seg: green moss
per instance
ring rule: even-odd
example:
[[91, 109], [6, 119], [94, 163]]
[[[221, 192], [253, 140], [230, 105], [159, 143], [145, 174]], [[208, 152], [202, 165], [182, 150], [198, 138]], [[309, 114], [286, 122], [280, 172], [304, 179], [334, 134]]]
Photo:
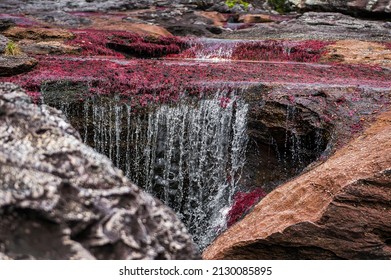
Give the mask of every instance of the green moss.
[[285, 13], [289, 11], [289, 6], [287, 5], [285, 0], [268, 0], [269, 5], [280, 14]]
[[249, 5], [249, 3], [245, 1], [241, 0], [226, 0], [225, 3], [229, 8], [233, 8], [236, 4], [242, 5], [245, 9], [248, 9]]

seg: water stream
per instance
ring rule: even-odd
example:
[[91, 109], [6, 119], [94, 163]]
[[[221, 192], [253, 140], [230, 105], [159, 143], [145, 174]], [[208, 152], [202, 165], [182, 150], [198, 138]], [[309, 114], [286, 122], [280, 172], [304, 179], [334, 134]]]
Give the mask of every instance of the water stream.
[[[160, 199], [174, 210], [186, 225], [201, 250], [206, 246], [225, 228], [227, 211], [238, 184], [245, 161], [247, 138], [246, 130], [248, 105], [238, 97], [237, 91], [218, 90], [213, 98], [193, 101], [182, 101], [174, 105], [161, 105], [141, 111], [135, 110], [130, 105], [114, 100], [95, 98], [85, 101], [82, 116], [84, 120], [82, 136], [85, 142], [92, 146], [99, 152], [108, 156], [116, 166], [120, 167], [132, 181]], [[71, 117], [68, 106], [63, 105], [63, 112]]]

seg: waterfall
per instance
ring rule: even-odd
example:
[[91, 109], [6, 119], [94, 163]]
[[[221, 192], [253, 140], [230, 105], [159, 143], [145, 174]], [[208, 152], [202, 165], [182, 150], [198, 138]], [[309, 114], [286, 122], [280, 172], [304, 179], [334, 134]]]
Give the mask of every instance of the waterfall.
[[205, 39], [198, 40], [194, 42], [193, 51], [194, 49], [194, 55], [196, 59], [205, 60], [230, 60], [235, 49], [237, 44], [240, 41], [232, 40], [225, 40], [217, 39], [203, 38]]
[[82, 127], [85, 131], [81, 132], [85, 141], [99, 152], [108, 155], [115, 165], [121, 168], [128, 177], [138, 185], [157, 197], [173, 209], [187, 226], [195, 241], [201, 249], [207, 246], [219, 232], [225, 228], [225, 211], [230, 205], [233, 194], [238, 187], [242, 167], [244, 166], [247, 141], [247, 116], [248, 106], [238, 95], [236, 91], [219, 90], [211, 99], [181, 101], [174, 105], [162, 105], [141, 110], [133, 110], [129, 104], [122, 104], [115, 98], [103, 98], [95, 97], [84, 103], [82, 117], [85, 122], [92, 122], [92, 126], [86, 123]]

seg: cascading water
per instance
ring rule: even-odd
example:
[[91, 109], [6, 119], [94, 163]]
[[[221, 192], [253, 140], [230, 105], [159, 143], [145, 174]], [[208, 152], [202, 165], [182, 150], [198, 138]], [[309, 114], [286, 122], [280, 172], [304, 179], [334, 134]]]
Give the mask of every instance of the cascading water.
[[[237, 96], [236, 91], [228, 92], [220, 89], [213, 98], [194, 101], [182, 101], [175, 105], [164, 105], [137, 111], [127, 104], [122, 104], [117, 100], [97, 98], [85, 101], [83, 108], [84, 130], [82, 134], [86, 142], [92, 146], [99, 152], [106, 154], [115, 164], [123, 170], [129, 178], [148, 192], [153, 194], [176, 211], [179, 216], [187, 226], [195, 241], [201, 249], [207, 246], [219, 232], [225, 228], [226, 221], [225, 210], [230, 206], [233, 195], [237, 189], [242, 169], [245, 163], [247, 136], [246, 130], [248, 105]], [[65, 114], [69, 114], [69, 110], [64, 110]]]
[[196, 40], [193, 44], [192, 50], [194, 51], [194, 58], [200, 60], [214, 60], [218, 61], [225, 60], [231, 60], [234, 49], [235, 50], [236, 46], [239, 41], [235, 40], [222, 40], [217, 39], [203, 38], [204, 39]]

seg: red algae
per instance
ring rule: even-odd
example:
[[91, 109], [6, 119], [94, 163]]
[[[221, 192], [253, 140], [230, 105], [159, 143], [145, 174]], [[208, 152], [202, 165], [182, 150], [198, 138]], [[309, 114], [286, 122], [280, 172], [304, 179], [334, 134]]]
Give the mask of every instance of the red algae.
[[[39, 62], [38, 66], [30, 72], [16, 76], [0, 78], [0, 81], [10, 81], [20, 85], [32, 94], [39, 94], [42, 85], [48, 82], [70, 81], [83, 83], [88, 86], [89, 92], [85, 95], [105, 94], [119, 94], [124, 97], [150, 95], [154, 96], [154, 102], [161, 102], [176, 101], [180, 93], [198, 94], [212, 83], [221, 83], [225, 84], [247, 82], [255, 82], [285, 84], [324, 84], [342, 86], [366, 86], [391, 88], [391, 70], [373, 66], [353, 65], [328, 65], [285, 62], [276, 63], [268, 62], [247, 63], [241, 62], [209, 63], [179, 61], [149, 60], [135, 59], [131, 60], [102, 58], [86, 58], [55, 56], [42, 56], [37, 58]], [[223, 99], [222, 106], [226, 103]]]
[[256, 188], [256, 189], [248, 193], [244, 192], [238, 192], [235, 194], [233, 199], [234, 201], [232, 206], [228, 213], [228, 217], [227, 226], [229, 227], [236, 223], [238, 221], [257, 203], [264, 197], [266, 196], [266, 192], [261, 188]]
[[89, 30], [74, 30], [76, 38], [68, 42], [68, 44], [82, 48], [82, 55], [89, 56], [112, 56], [122, 58], [126, 55], [146, 58], [159, 57], [171, 54], [175, 54], [180, 52], [187, 47], [186, 41], [177, 37], [166, 37], [144, 36], [124, 31], [113, 31]]
[[275, 40], [268, 40], [264, 41], [248, 42], [239, 43], [233, 52], [232, 57], [235, 60], [243, 60], [286, 61], [309, 62], [319, 62], [322, 55], [326, 53], [325, 47], [330, 44], [330, 42], [318, 41], [287, 42]]

